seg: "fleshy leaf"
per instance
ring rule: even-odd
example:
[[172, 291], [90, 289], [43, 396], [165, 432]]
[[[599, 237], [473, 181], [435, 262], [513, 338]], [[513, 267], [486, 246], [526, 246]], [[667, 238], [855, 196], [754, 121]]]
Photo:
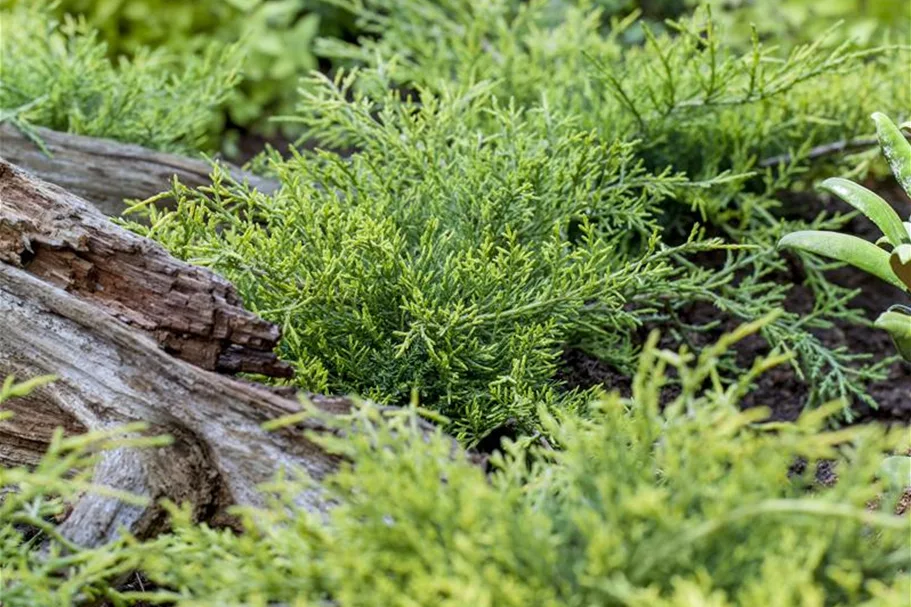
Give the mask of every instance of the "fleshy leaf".
[[876, 328], [884, 330], [890, 334], [897, 350], [902, 357], [907, 361], [911, 361], [911, 317], [902, 306], [892, 306], [888, 311], [881, 314], [876, 321], [874, 325]]
[[824, 231], [799, 231], [784, 236], [779, 242], [779, 247], [792, 248], [828, 257], [851, 265], [903, 290], [909, 290], [895, 275], [890, 265], [890, 254], [872, 243], [850, 235]]
[[895, 177], [907, 194], [911, 197], [911, 144], [906, 139], [897, 126], [884, 114], [877, 112], [872, 116], [877, 126], [877, 134], [883, 152], [889, 163]]
[[894, 249], [890, 255], [890, 265], [892, 270], [896, 277], [900, 280], [911, 290], [911, 244], [902, 244]]
[[903, 243], [911, 243], [911, 238], [900, 217], [884, 199], [866, 188], [849, 180], [841, 178], [831, 178], [824, 181], [820, 187], [825, 190], [834, 194], [861, 212], [875, 224], [892, 244], [895, 248]]
[[875, 243], [876, 246], [890, 253], [893, 250], [894, 246], [890, 240], [884, 236], [878, 239]]

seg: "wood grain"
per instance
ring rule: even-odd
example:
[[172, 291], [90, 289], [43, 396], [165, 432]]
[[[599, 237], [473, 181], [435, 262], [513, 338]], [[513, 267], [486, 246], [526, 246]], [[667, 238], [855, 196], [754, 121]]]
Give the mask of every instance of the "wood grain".
[[[319, 480], [339, 462], [301, 432], [327, 430], [315, 420], [282, 431], [268, 432], [261, 427], [265, 421], [301, 410], [298, 401], [256, 384], [219, 374], [218, 353], [230, 347], [235, 364], [239, 353], [248, 348], [259, 365], [268, 357], [264, 370], [287, 369], [271, 355], [279, 329], [243, 309], [231, 284], [218, 276], [170, 257], [161, 247], [120, 228], [79, 198], [0, 160], [0, 378], [15, 374], [20, 380], [51, 373], [58, 379], [28, 396], [3, 404], [15, 417], [0, 425], [0, 466], [34, 465], [45, 451], [54, 429], [61, 426], [67, 434], [120, 427], [137, 421], [148, 425], [143, 435], [169, 435], [175, 439], [171, 447], [135, 449], [123, 448], [102, 453], [93, 473], [97, 483], [151, 498], [148, 506], [137, 506], [92, 493], [81, 496], [59, 528], [67, 538], [83, 546], [96, 546], [112, 540], [122, 527], [141, 537], [161, 532], [168, 522], [158, 503], [163, 498], [192, 504], [196, 519], [225, 523], [228, 505], [262, 503], [258, 487], [283, 468], [302, 471]], [[336, 415], [350, 410], [349, 400], [313, 396], [313, 403]], [[319, 490], [298, 496], [299, 505], [314, 512], [328, 508]]]
[[[44, 180], [57, 185], [83, 198], [105, 214], [111, 216], [120, 215], [127, 205], [123, 201], [134, 199], [143, 200], [168, 189], [173, 178], [192, 188], [210, 183], [211, 166], [209, 162], [155, 151], [136, 145], [54, 131], [39, 127], [34, 129], [49, 151], [50, 157], [11, 123], [0, 124], [0, 157], [29, 171]], [[279, 187], [277, 182], [241, 170], [224, 162], [233, 178], [265, 193], [272, 193]]]

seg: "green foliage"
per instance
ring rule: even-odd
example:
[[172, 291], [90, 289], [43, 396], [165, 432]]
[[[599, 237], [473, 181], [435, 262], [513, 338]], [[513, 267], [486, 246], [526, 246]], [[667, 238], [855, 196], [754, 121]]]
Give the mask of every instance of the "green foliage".
[[[549, 24], [546, 2], [517, 3], [504, 0], [479, 5], [459, 0], [431, 4], [423, 0], [370, 0], [351, 4], [360, 28], [375, 35], [356, 46], [329, 39], [320, 45], [323, 52], [338, 60], [353, 59], [368, 65], [382, 62], [393, 84], [433, 86], [441, 80], [468, 83], [484, 80], [498, 81], [498, 94], [532, 104], [544, 99], [550, 108], [570, 110], [588, 127], [595, 128], [606, 137], [640, 136], [646, 145], [659, 146], [674, 157], [655, 160], [677, 164], [695, 152], [691, 165], [714, 171], [713, 152], [749, 170], [744, 153], [761, 154], [769, 149], [794, 146], [809, 134], [814, 143], [866, 129], [865, 115], [857, 115], [857, 99], [845, 96], [848, 89], [900, 109], [909, 96], [906, 87], [893, 76], [906, 66], [906, 55], [880, 55], [878, 61], [890, 61], [896, 71], [871, 70], [847, 78], [837, 72], [860, 72], [864, 64], [848, 47], [823, 51], [819, 44], [835, 39], [832, 34], [811, 46], [794, 49], [786, 58], [773, 48], [732, 49], [722, 43], [723, 36], [703, 14], [668, 25], [669, 32], [646, 36], [645, 45], [624, 46], [621, 37], [636, 22], [622, 21], [605, 35], [600, 28], [601, 13], [583, 8], [568, 9], [559, 24]], [[667, 150], [671, 134], [686, 146], [682, 149]], [[824, 132], [812, 132], [828, 121], [839, 121]], [[704, 142], [715, 142], [714, 149], [700, 150]], [[766, 123], [763, 130], [756, 124], [761, 119]], [[816, 92], [835, 86], [820, 96]], [[649, 127], [631, 133], [634, 127]]]
[[[659, 170], [669, 165], [696, 178], [729, 170], [741, 174], [755, 169], [758, 160], [795, 147], [795, 151], [867, 132], [869, 114], [878, 109], [901, 112], [911, 104], [911, 93], [896, 74], [903, 72], [909, 58], [905, 53], [842, 45], [828, 49], [823, 43], [837, 38], [833, 32], [810, 45], [798, 46], [786, 54], [756, 42], [744, 51], [723, 44], [723, 34], [704, 13], [668, 25], [664, 33], [647, 34], [643, 45], [623, 45], [623, 33], [637, 22], [618, 21], [607, 34], [601, 29], [602, 13], [585, 6], [568, 7], [555, 24], [545, 0], [527, 3], [503, 0], [479, 4], [464, 0], [362, 0], [343, 2], [356, 16], [359, 29], [372, 35], [355, 45], [335, 40], [321, 41], [319, 50], [337, 62], [348, 61], [380, 68], [392, 86], [436, 89], [450, 82], [466, 85], [486, 81], [496, 83], [495, 93], [502, 99], [514, 99], [523, 106], [542, 105], [558, 115], [572, 115], [582, 127], [594, 130], [605, 139], [625, 138], [641, 140], [645, 159]], [[736, 207], [752, 210], [758, 203], [743, 204], [727, 199], [723, 209], [705, 209], [717, 213]]]
[[[682, 254], [720, 248], [718, 241], [694, 235], [690, 241], [672, 248], [657, 240], [654, 207], [678, 190], [696, 186], [678, 176], [646, 172], [629, 143], [608, 144], [542, 112], [499, 105], [484, 85], [438, 97], [423, 93], [421, 104], [397, 103], [394, 92], [375, 100], [352, 89], [365, 81], [354, 75], [320, 83], [306, 98], [306, 114], [328, 141], [356, 145], [359, 151], [348, 160], [332, 153], [308, 152], [272, 167], [286, 188], [271, 198], [230, 184], [217, 175], [212, 187], [194, 192], [178, 185], [170, 194], [177, 207], [163, 214], [150, 208], [150, 227], [132, 226], [193, 263], [208, 265], [232, 280], [254, 311], [283, 325], [282, 355], [297, 365], [301, 388], [330, 393], [356, 393], [386, 403], [406, 404], [415, 389], [424, 403], [454, 417], [456, 433], [472, 442], [511, 417], [530, 428], [539, 402], [579, 403], [580, 394], [557, 394], [553, 381], [564, 345], [583, 339], [617, 364], [629, 368], [633, 353], [633, 331], [647, 312], [628, 310], [627, 303], [667, 297], [708, 280], [705, 270], [682, 268], [676, 260]], [[478, 120], [487, 125], [484, 136], [478, 130]]]
[[726, 29], [729, 40], [733, 43], [749, 44], [752, 29], [756, 29], [760, 35], [784, 45], [811, 42], [824, 34], [826, 30], [840, 22], [844, 22], [843, 37], [862, 44], [883, 40], [907, 44], [911, 39], [911, 5], [903, 1], [884, 0], [710, 0]]
[[210, 132], [219, 115], [219, 106], [236, 83], [240, 57], [236, 48], [209, 44], [197, 57], [185, 55], [179, 57], [163, 51], [138, 50], [133, 59], [112, 61], [107, 58], [105, 44], [99, 41], [96, 32], [83, 21], [67, 18], [60, 24], [52, 18], [44, 1], [0, 11], [3, 33], [0, 43], [0, 120], [9, 120], [27, 132], [32, 125], [85, 135], [110, 138], [163, 150], [188, 152], [208, 147]]
[[[306, 81], [296, 119], [306, 136], [336, 149], [357, 150], [350, 158], [331, 152], [305, 152], [270, 166], [285, 188], [271, 198], [225, 182], [223, 176], [202, 191], [174, 190], [175, 212], [151, 214], [150, 228], [133, 226], [182, 257], [213, 268], [233, 281], [250, 307], [285, 327], [281, 354], [298, 367], [300, 387], [318, 391], [357, 393], [385, 403], [406, 403], [415, 389], [425, 405], [452, 417], [457, 435], [471, 443], [511, 417], [524, 429], [535, 428], [538, 403], [575, 408], [586, 396], [565, 392], [556, 380], [561, 352], [576, 346], [628, 374], [640, 343], [639, 328], [655, 324], [675, 327], [674, 340], [708, 328], [681, 326], [680, 311], [697, 302], [711, 302], [726, 316], [747, 321], [782, 305], [788, 293], [771, 279], [784, 266], [771, 247], [792, 224], [782, 221], [776, 191], [801, 187], [809, 146], [864, 129], [858, 114], [874, 101], [890, 108], [908, 98], [887, 71], [902, 56], [871, 49], [800, 47], [782, 60], [758, 44], [746, 55], [724, 47], [703, 15], [673, 25], [674, 34], [648, 35], [646, 45], [628, 48], [614, 35], [601, 32], [601, 12], [572, 7], [555, 25], [545, 3], [373, 0], [355, 5], [359, 28], [375, 36], [357, 47], [328, 41], [321, 48], [338, 60], [364, 63], [359, 71]], [[853, 354], [827, 348], [813, 332], [837, 319], [859, 321], [861, 315], [844, 307], [852, 293], [826, 283], [821, 264], [808, 265], [809, 280], [819, 299], [811, 316], [784, 315], [762, 331], [769, 344], [798, 354], [793, 363], [810, 387], [810, 405], [836, 398], [867, 400], [864, 383], [882, 375]], [[698, 266], [686, 256], [720, 246], [693, 227], [700, 220], [741, 247], [711, 267]], [[805, 227], [837, 229], [844, 219], [820, 217]], [[759, 159], [791, 151], [790, 160], [760, 167]]]
[[899, 354], [906, 360], [911, 360], [911, 308], [898, 304], [889, 307], [886, 312], [882, 313], [876, 321], [875, 326], [889, 333]]
[[894, 274], [889, 262], [889, 253], [871, 243], [850, 235], [824, 231], [808, 231], [795, 232], [787, 235], [780, 240], [779, 246], [785, 248], [791, 248], [832, 258], [852, 265], [898, 288], [907, 289], [906, 285]]
[[19, 383], [15, 383], [15, 378], [12, 376], [8, 376], [0, 388], [0, 405], [13, 398], [26, 396], [31, 393], [34, 389], [51, 382], [55, 378], [52, 376], [40, 376], [24, 382]]
[[[538, 412], [552, 442], [531, 438], [506, 445], [505, 454], [494, 455], [492, 477], [453, 451], [451, 439], [421, 426], [414, 410], [387, 415], [367, 405], [347, 419], [325, 418], [345, 436], [322, 434], [321, 443], [350, 461], [320, 484], [337, 505], [328, 515], [300, 512], [293, 499], [312, 485], [292, 472], [266, 487], [272, 497], [266, 508], [237, 508], [245, 534], [192, 525], [185, 509], [172, 507], [174, 532], [143, 544], [129, 538], [95, 551], [78, 551], [68, 557], [76, 565], [71, 580], [49, 575], [22, 550], [4, 555], [0, 598], [11, 607], [46, 605], [67, 598], [105, 595], [124, 606], [142, 600], [189, 605], [339, 604], [344, 605], [614, 605], [683, 607], [689, 605], [903, 605], [911, 586], [908, 518], [891, 515], [892, 502], [872, 511], [868, 504], [886, 491], [889, 481], [876, 480], [882, 453], [908, 448], [905, 433], [869, 426], [826, 432], [822, 427], [838, 406], [823, 407], [793, 423], [759, 424], [765, 410], [739, 411], [738, 400], [760, 373], [783, 360], [775, 355], [760, 361], [728, 388], [716, 381], [721, 369], [718, 354], [756, 329], [757, 324], [740, 329], [697, 357], [690, 352], [657, 350], [654, 335], [640, 358], [631, 399], [603, 394], [585, 414]], [[104, 585], [130, 567], [139, 569], [161, 590], [120, 593]], [[833, 460], [839, 481], [828, 488], [814, 482], [814, 467], [819, 460]], [[671, 370], [683, 379], [681, 392], [662, 413], [662, 392]], [[48, 491], [43, 484], [33, 483], [32, 492]], [[58, 587], [70, 592], [49, 598]], [[43, 466], [60, 458], [52, 452]], [[10, 511], [24, 512], [22, 500]], [[0, 526], [12, 534], [7, 517]]]
[[[125, 436], [145, 429], [141, 423], [116, 429], [64, 438], [62, 428], [56, 429], [43, 459], [32, 469], [0, 467], [0, 604], [24, 606], [76, 605], [105, 595], [109, 581], [129, 572], [135, 566], [135, 558], [117, 553], [116, 547], [106, 546], [96, 550], [83, 550], [59, 534], [54, 523], [67, 514], [67, 504], [86, 492], [96, 493], [137, 505], [146, 503], [144, 498], [95, 484], [92, 480], [93, 469], [103, 451], [126, 447], [151, 448], [168, 444], [168, 438], [129, 438]], [[8, 400], [27, 396], [34, 390], [54, 380], [53, 376], [41, 376], [16, 384], [13, 377], [7, 377], [0, 391], [0, 407]], [[0, 408], [0, 423], [12, 416]]]
[[[337, 12], [304, 0], [200, 0], [192, 2], [175, 0], [58, 0], [57, 14], [83, 15], [90, 26], [98, 30], [112, 57], [141, 55], [146, 47], [160, 48], [171, 54], [184, 57], [200, 52], [213, 42], [224, 45], [242, 42], [244, 49], [243, 82], [227, 101], [229, 119], [236, 124], [266, 126], [267, 113], [291, 111], [298, 79], [317, 67], [317, 60], [312, 51], [313, 40], [318, 33], [336, 35], [344, 25]], [[7, 0], [26, 4], [31, 0]]]
[[880, 475], [886, 482], [891, 492], [902, 491], [911, 485], [911, 456], [907, 455], [897, 455], [888, 457], [882, 462]]
[[[555, 22], [550, 3], [498, 1], [480, 4], [459, 0], [431, 3], [424, 0], [360, 0], [343, 2], [357, 17], [360, 28], [374, 35], [355, 46], [334, 41], [322, 42], [320, 50], [336, 60], [372, 66], [383, 74], [389, 85], [409, 90], [437, 90], [453, 83], [489, 82], [497, 96], [552, 115], [570, 117], [578, 127], [605, 141], [637, 141], [636, 154], [650, 171], [682, 173], [695, 182], [713, 181], [715, 187], [684, 188], [657, 208], [666, 241], [688, 234], [695, 220], [707, 221], [736, 242], [767, 247], [765, 255], [753, 256], [750, 269], [741, 268], [740, 275], [750, 276], [738, 289], [717, 285], [715, 293], [690, 294], [746, 321], [782, 302], [785, 295], [763, 280], [778, 266], [772, 247], [794, 225], [782, 219], [799, 211], [784, 205], [777, 194], [805, 188], [809, 169], [819, 171], [831, 161], [809, 163], [812, 148], [868, 133], [870, 112], [882, 110], [899, 114], [911, 106], [911, 91], [896, 74], [904, 73], [909, 59], [908, 51], [830, 44], [841, 32], [817, 37], [812, 44], [793, 47], [785, 55], [755, 38], [746, 52], [725, 43], [726, 36], [703, 11], [654, 33], [643, 30], [644, 45], [624, 44], [626, 32], [643, 24], [627, 20], [614, 22], [609, 32], [603, 31], [604, 14], [587, 2], [569, 3]], [[833, 353], [820, 344], [801, 321], [791, 321], [787, 330], [779, 326], [763, 331], [768, 340], [800, 354], [795, 364], [811, 387], [812, 404], [838, 397], [854, 397], [869, 401], [861, 384], [876, 373], [856, 370], [844, 352]], [[818, 297], [811, 323], [818, 329], [834, 318], [852, 318], [844, 305], [851, 294], [826, 282], [822, 273], [825, 265], [809, 265], [807, 282]], [[844, 219], [818, 217], [808, 228], [831, 229]], [[671, 305], [675, 313], [692, 301], [684, 296]], [[317, 138], [326, 125], [314, 123], [309, 135]], [[307, 105], [301, 107], [301, 120], [311, 120]], [[673, 324], [673, 313], [659, 319]]]
[[[15, 606], [148, 602], [190, 605], [904, 605], [911, 588], [910, 520], [890, 514], [907, 475], [907, 453], [907, 432], [872, 426], [826, 431], [848, 402], [826, 404], [791, 423], [760, 423], [768, 412], [738, 408], [762, 372], [788, 360], [810, 386], [809, 404], [868, 397], [863, 385], [882, 371], [847, 351], [828, 349], [814, 332], [838, 320], [861, 321], [844, 303], [854, 294], [823, 279], [828, 265], [809, 255], [804, 265], [817, 302], [806, 316], [780, 311], [790, 288], [774, 281], [784, 266], [771, 245], [792, 230], [838, 230], [844, 216], [797, 221], [777, 192], [805, 188], [822, 170], [869, 168], [872, 156], [814, 161], [813, 147], [866, 134], [875, 108], [897, 116], [911, 107], [911, 92], [896, 74], [907, 68], [908, 50], [836, 43], [820, 35], [821, 19], [782, 35], [776, 22], [747, 35], [717, 9], [723, 33], [705, 12], [659, 26], [653, 19], [685, 10], [677, 0], [643, 3], [647, 20], [619, 19], [632, 5], [619, 1], [338, 0], [366, 35], [357, 46], [334, 40], [320, 42], [321, 53], [354, 69], [305, 81], [294, 123], [321, 145], [350, 152], [302, 151], [287, 160], [265, 155], [258, 164], [283, 184], [271, 197], [248, 189], [217, 169], [211, 185], [195, 190], [173, 185], [173, 212], [138, 204], [150, 223], [130, 225], [187, 260], [214, 268], [236, 283], [248, 307], [283, 326], [282, 356], [296, 365], [299, 388], [356, 393], [383, 403], [419, 403], [452, 418], [446, 429], [470, 445], [510, 419], [524, 436], [493, 456], [491, 476], [459, 454], [441, 428], [428, 432], [414, 409], [388, 415], [367, 404], [347, 419], [323, 419], [337, 433], [314, 438], [348, 462], [320, 484], [336, 505], [328, 514], [300, 512], [294, 499], [313, 482], [287, 470], [269, 486], [266, 507], [237, 509], [245, 534], [193, 525], [187, 509], [169, 504], [175, 531], [146, 543], [127, 536], [92, 551], [68, 544], [50, 524], [80, 492], [109, 490], [92, 485], [90, 471], [103, 449], [162, 445], [162, 439], [135, 438], [138, 426], [82, 437], [54, 436], [48, 454], [34, 470], [0, 468], [0, 604]], [[82, 7], [121, 51], [137, 56], [114, 64], [85, 23], [51, 24], [43, 6], [3, 12], [3, 118], [185, 151], [199, 147], [235, 77], [236, 58], [214, 50], [198, 61], [188, 49], [253, 28], [252, 85], [237, 121], [289, 98], [291, 81], [312, 59], [307, 51], [315, 23], [295, 0], [185, 3], [67, 0], [63, 8]], [[560, 354], [576, 347], [634, 378], [632, 396], [568, 391], [559, 383]], [[881, 225], [901, 266], [911, 263], [911, 246], [881, 200], [844, 180], [826, 183]], [[702, 349], [679, 345], [731, 318], [751, 320], [778, 311]], [[903, 185], [908, 175], [904, 140], [879, 119], [887, 158]], [[729, 347], [757, 331], [773, 353], [743, 369]], [[695, 327], [680, 320], [688, 305], [714, 303], [720, 317]], [[158, 589], [130, 593], [114, 589], [133, 571], [141, 571]], [[814, 482], [813, 469], [821, 461], [834, 462], [839, 481], [830, 487]], [[47, 379], [0, 387], [0, 402], [25, 395]], [[670, 350], [658, 350], [655, 334], [641, 347], [645, 328], [668, 326]], [[906, 312], [896, 306], [878, 321], [908, 329]], [[146, 42], [176, 51], [137, 51]], [[766, 35], [785, 52], [759, 44]]]
[[[854, 236], [826, 231], [801, 231], [788, 234], [780, 240], [779, 246], [824, 256], [852, 265], [906, 292], [911, 291], [911, 219], [904, 223], [890, 204], [864, 187], [846, 180], [834, 178], [822, 183], [823, 188], [837, 195], [866, 216], [883, 232], [884, 236], [876, 245]], [[872, 116], [876, 123], [881, 147], [899, 184], [911, 197], [911, 145], [892, 122], [885, 115], [877, 113]], [[876, 325], [889, 332], [902, 356], [911, 361], [911, 312], [905, 306], [897, 305], [892, 307], [878, 319]]]

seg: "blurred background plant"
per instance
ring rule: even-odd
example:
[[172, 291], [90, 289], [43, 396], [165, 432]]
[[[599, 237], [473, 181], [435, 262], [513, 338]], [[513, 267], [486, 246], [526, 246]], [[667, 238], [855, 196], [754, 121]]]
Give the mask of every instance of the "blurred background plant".
[[[341, 36], [347, 27], [345, 14], [328, 4], [305, 0], [202, 0], [191, 2], [180, 0], [60, 0], [50, 5], [58, 19], [67, 14], [82, 16], [90, 27], [97, 30], [99, 39], [105, 43], [108, 56], [113, 59], [143, 57], [149, 48], [160, 49], [175, 56], [188, 57], [194, 54], [204, 54], [213, 42], [225, 45], [242, 43], [244, 54], [242, 83], [224, 100], [224, 114], [213, 132], [229, 131], [229, 141], [236, 138], [236, 132], [250, 130], [266, 135], [274, 134], [278, 127], [268, 121], [267, 116], [290, 112], [295, 101], [298, 79], [320, 66], [312, 47], [316, 35]], [[36, 4], [31, 0], [0, 0], [0, 8]]]
[[[748, 44], [751, 36], [751, 26], [755, 25], [758, 35], [764, 39], [774, 39], [776, 43], [784, 46], [814, 41], [831, 28], [843, 21], [843, 25], [839, 32], [839, 40], [849, 39], [860, 45], [875, 43], [890, 42], [907, 44], [911, 28], [911, 3], [900, 0], [710, 0], [722, 26], [727, 32], [729, 42]], [[691, 5], [698, 4], [697, 0], [686, 0]]]
[[[634, 11], [639, 11], [645, 21], [653, 26], [660, 25], [664, 20], [682, 17], [704, 4], [710, 4], [720, 28], [724, 30], [726, 44], [750, 47], [753, 26], [762, 40], [772, 39], [783, 48], [816, 40], [829, 29], [843, 20], [846, 24], [839, 39], [849, 38], [861, 45], [889, 40], [895, 41], [906, 40], [911, 30], [911, 3], [900, 0], [550, 0], [550, 10], [556, 21], [567, 8], [596, 8], [603, 11], [604, 23], [609, 26], [611, 19], [625, 16]], [[641, 27], [634, 27], [625, 33], [627, 42], [642, 42], [644, 38]]]
[[217, 148], [221, 107], [238, 81], [242, 57], [239, 47], [211, 41], [200, 43], [198, 52], [177, 54], [164, 49], [139, 48], [131, 58], [109, 59], [106, 44], [84, 19], [67, 16], [61, 20], [52, 16], [49, 3], [39, 1], [6, 9], [0, 12], [2, 31], [0, 39], [0, 121], [9, 121], [33, 136], [30, 126], [42, 126], [55, 130], [134, 143], [161, 150], [188, 153]]
[[[358, 25], [354, 17], [368, 2], [341, 0], [200, 0], [192, 3], [181, 0], [58, 0], [52, 3], [57, 18], [67, 14], [83, 16], [89, 26], [97, 30], [110, 58], [143, 56], [147, 48], [161, 49], [178, 56], [204, 52], [214, 41], [223, 44], [244, 43], [243, 80], [225, 100], [223, 114], [211, 132], [223, 138], [222, 150], [233, 156], [239, 155], [243, 137], [251, 132], [263, 138], [293, 138], [298, 132], [292, 124], [271, 122], [268, 117], [292, 113], [297, 96], [297, 83], [312, 70], [331, 71], [338, 63], [319, 56], [315, 49], [316, 39], [324, 37], [351, 41], [374, 34]], [[911, 3], [880, 0], [708, 0], [728, 47], [750, 48], [754, 24], [760, 39], [772, 39], [783, 49], [816, 40], [842, 19], [848, 22], [840, 32], [839, 40], [849, 38], [862, 45], [888, 41], [907, 41], [911, 31]], [[632, 23], [619, 37], [628, 45], [645, 42], [643, 23], [662, 30], [664, 19], [686, 16], [702, 3], [698, 0], [548, 0], [544, 9], [554, 24], [565, 21], [567, 11], [600, 9], [606, 30], [630, 13], [641, 13], [643, 19]], [[0, 0], [0, 9], [35, 3], [30, 0]], [[509, 2], [516, 10], [526, 3], [521, 0]]]

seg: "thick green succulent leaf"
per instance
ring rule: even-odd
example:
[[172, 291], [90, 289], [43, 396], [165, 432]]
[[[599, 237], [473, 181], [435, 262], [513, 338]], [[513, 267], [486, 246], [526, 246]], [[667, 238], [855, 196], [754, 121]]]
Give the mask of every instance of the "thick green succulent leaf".
[[874, 324], [875, 327], [884, 330], [890, 334], [897, 350], [902, 357], [907, 361], [911, 361], [911, 315], [907, 314], [907, 309], [901, 306], [892, 306], [888, 311], [881, 314]]
[[906, 193], [911, 197], [911, 146], [899, 129], [886, 115], [877, 112], [872, 115], [877, 127], [877, 133], [881, 148], [892, 169], [893, 174]]
[[911, 243], [911, 238], [900, 217], [884, 199], [866, 188], [849, 180], [841, 178], [831, 178], [824, 181], [819, 187], [837, 196], [861, 212], [873, 222], [882, 232], [893, 246], [896, 247], [903, 243]]
[[911, 244], [902, 244], [895, 248], [890, 255], [890, 265], [892, 270], [896, 277], [900, 280], [911, 290]]
[[850, 235], [824, 231], [799, 231], [784, 236], [779, 242], [779, 247], [792, 248], [828, 257], [851, 265], [903, 290], [909, 290], [893, 272], [890, 263], [890, 254], [872, 243]]

